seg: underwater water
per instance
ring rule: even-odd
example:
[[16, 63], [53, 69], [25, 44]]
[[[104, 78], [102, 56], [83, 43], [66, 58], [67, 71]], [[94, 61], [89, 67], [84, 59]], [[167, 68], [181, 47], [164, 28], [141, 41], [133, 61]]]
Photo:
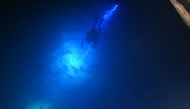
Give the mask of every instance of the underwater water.
[[[85, 76], [90, 75], [90, 70], [93, 66], [93, 64], [97, 64], [98, 49], [97, 49], [90, 44], [92, 43], [86, 43], [83, 48], [82, 45], [82, 43], [84, 40], [87, 33], [78, 33], [73, 31], [73, 32], [65, 34], [64, 37], [62, 44], [63, 43], [58, 50], [51, 54], [54, 54], [52, 58], [53, 59], [55, 59], [52, 67], [53, 67], [55, 73], [59, 75], [62, 75], [63, 77], [78, 78], [84, 79]], [[100, 24], [100, 27], [105, 27], [105, 22], [111, 18], [113, 14], [113, 12], [117, 10], [118, 5], [114, 5], [113, 8], [112, 8], [105, 13], [102, 18], [98, 18], [100, 19], [104, 18], [104, 22]]]
[[[35, 82], [37, 86], [37, 83], [41, 91], [40, 97], [35, 101], [35, 96], [32, 104], [30, 102], [26, 109], [39, 109], [37, 108], [50, 109], [57, 108], [68, 107], [68, 109], [73, 109], [80, 105], [86, 102], [85, 101], [89, 99], [89, 102], [91, 102], [91, 97], [94, 97], [100, 93], [101, 88], [106, 80], [104, 72], [105, 72], [106, 61], [106, 57], [101, 57], [103, 56], [102, 52], [105, 48], [100, 46], [94, 47], [89, 43], [85, 43], [82, 48], [82, 42], [85, 38], [87, 32], [83, 32], [86, 30], [90, 30], [90, 28], [83, 28], [84, 30], [80, 29], [82, 31], [69, 30], [66, 32], [60, 32], [62, 33], [57, 35], [60, 37], [50, 44], [48, 45], [53, 45], [53, 47], [47, 51], [47, 62], [49, 63], [43, 64], [47, 66], [47, 70], [42, 73], [41, 76], [37, 76], [37, 82]], [[101, 24], [102, 30], [101, 29], [102, 34], [101, 37], [104, 37], [108, 22], [111, 26], [111, 19], [115, 12], [118, 5], [113, 5], [113, 7], [108, 9], [105, 14], [100, 17], [100, 19], [104, 18], [105, 21]], [[40, 79], [41, 83], [39, 85], [38, 82]], [[99, 43], [103, 43], [102, 39]], [[62, 102], [65, 106], [61, 106]], [[67, 25], [73, 25], [72, 23], [70, 24]], [[93, 23], [88, 25], [94, 24]]]
[[[190, 41], [189, 34], [189, 30], [178, 15], [170, 2], [164, 0], [156, 1], [147, 1], [137, 0], [121, 2], [117, 5], [109, 0], [81, 0], [77, 1], [73, 0], [63, 1], [58, 2], [40, 1], [36, 4], [15, 2], [13, 6], [9, 6], [12, 2], [7, 4], [2, 14], [2, 29], [0, 42], [2, 59], [1, 57], [2, 66], [0, 69], [0, 109], [140, 109], [166, 109], [170, 108], [185, 109], [189, 109], [190, 88], [189, 87], [189, 64], [189, 47]], [[92, 47], [90, 43], [81, 48], [81, 43], [85, 38], [87, 34], [97, 20], [97, 16], [100, 19], [105, 19], [101, 26], [101, 34], [100, 39], [96, 47]]]

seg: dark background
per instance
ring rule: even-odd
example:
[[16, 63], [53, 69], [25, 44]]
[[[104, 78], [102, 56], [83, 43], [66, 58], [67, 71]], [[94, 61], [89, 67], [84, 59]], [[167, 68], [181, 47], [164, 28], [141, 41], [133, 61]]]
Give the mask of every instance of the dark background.
[[[106, 52], [107, 59], [111, 62], [105, 73], [107, 76], [99, 93], [85, 101], [77, 103], [70, 103], [77, 106], [70, 109], [83, 109], [138, 109], [190, 109], [190, 54], [190, 33], [189, 29], [184, 23], [171, 4], [169, 0], [128, 0], [124, 1], [118, 1], [121, 4], [119, 10], [112, 20], [112, 24], [105, 30], [109, 37], [107, 37], [105, 46], [108, 48]], [[1, 3], [1, 28], [0, 47], [1, 51], [0, 84], [0, 109], [25, 109], [22, 102], [27, 100], [23, 97], [32, 94], [33, 98], [40, 96], [41, 93], [40, 86], [32, 85], [33, 77], [37, 75], [45, 69], [44, 63], [43, 59], [49, 49], [53, 49], [50, 43], [58, 40], [57, 36], [68, 29], [73, 31], [89, 27], [84, 25], [90, 25], [94, 15], [105, 10], [104, 9], [111, 4], [115, 3], [116, 1], [100, 0], [74, 1], [52, 1], [42, 0], [40, 1], [8, 1], [4, 3]], [[65, 108], [61, 99], [57, 102], [59, 106], [58, 109], [62, 109]], [[91, 21], [87, 18], [92, 18]], [[72, 24], [67, 23], [72, 21]], [[83, 24], [78, 23], [83, 21]], [[65, 24], [70, 26], [63, 26]]]

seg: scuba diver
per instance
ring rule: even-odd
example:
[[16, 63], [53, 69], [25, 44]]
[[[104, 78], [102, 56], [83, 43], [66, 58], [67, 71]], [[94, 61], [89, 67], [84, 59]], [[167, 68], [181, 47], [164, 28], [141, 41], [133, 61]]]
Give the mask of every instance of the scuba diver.
[[100, 19], [96, 18], [96, 20], [89, 32], [87, 34], [85, 38], [82, 42], [82, 47], [83, 49], [86, 44], [91, 45], [91, 47], [95, 47], [97, 44], [99, 40], [101, 32], [101, 25], [103, 24], [104, 20], [103, 18]]

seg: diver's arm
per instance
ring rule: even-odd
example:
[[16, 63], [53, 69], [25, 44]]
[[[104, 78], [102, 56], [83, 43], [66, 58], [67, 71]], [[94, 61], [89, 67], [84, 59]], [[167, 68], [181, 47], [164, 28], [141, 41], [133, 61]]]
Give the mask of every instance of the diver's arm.
[[190, 0], [170, 0], [173, 5], [174, 6], [176, 10], [182, 18], [183, 20], [187, 25], [188, 26], [190, 27]]

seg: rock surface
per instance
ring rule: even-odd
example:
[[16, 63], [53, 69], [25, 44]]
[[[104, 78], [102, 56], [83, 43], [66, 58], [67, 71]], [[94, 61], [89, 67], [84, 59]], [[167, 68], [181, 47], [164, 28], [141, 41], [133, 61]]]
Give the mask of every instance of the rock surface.
[[190, 0], [171, 0], [171, 2], [179, 14], [182, 18], [185, 23], [190, 27]]

